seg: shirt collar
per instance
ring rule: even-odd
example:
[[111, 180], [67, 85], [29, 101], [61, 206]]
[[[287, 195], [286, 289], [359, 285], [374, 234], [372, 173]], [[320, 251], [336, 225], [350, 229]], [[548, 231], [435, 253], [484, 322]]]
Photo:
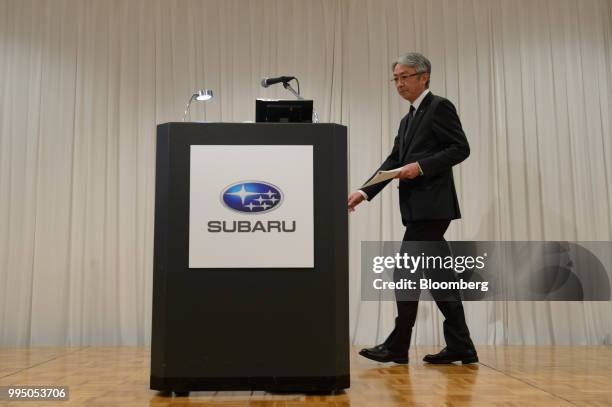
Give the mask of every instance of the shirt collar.
[[414, 106], [415, 110], [415, 112], [418, 111], [419, 107], [423, 100], [427, 95], [430, 91], [427, 87], [421, 94], [411, 105]]

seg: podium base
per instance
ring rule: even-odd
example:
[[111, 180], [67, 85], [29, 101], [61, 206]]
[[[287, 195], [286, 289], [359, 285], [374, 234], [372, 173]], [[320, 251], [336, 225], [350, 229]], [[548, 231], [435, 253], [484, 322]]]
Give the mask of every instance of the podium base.
[[350, 387], [350, 375], [342, 375], [342, 376], [320, 377], [225, 377], [218, 378], [208, 377], [179, 378], [175, 377], [164, 377], [150, 376], [150, 389], [162, 392], [173, 392], [177, 393], [193, 391], [220, 391], [253, 390], [272, 392], [311, 393], [330, 393], [342, 390]]

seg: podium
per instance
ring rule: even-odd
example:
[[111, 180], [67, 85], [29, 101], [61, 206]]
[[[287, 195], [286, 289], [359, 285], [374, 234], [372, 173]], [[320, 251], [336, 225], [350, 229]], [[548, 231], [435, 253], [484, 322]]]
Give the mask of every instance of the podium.
[[291, 392], [333, 392], [349, 387], [348, 279], [347, 150], [346, 127], [334, 124], [261, 123], [165, 123], [157, 127], [154, 261], [150, 389], [183, 394], [193, 391], [228, 390], [257, 390]]

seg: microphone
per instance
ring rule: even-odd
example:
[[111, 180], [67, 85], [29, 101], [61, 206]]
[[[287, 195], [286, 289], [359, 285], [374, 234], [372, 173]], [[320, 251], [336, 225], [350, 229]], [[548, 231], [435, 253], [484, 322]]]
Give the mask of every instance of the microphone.
[[279, 76], [281, 77], [269, 78], [263, 78], [261, 81], [261, 86], [265, 88], [269, 87], [271, 85], [279, 83], [286, 83], [296, 78], [293, 76]]

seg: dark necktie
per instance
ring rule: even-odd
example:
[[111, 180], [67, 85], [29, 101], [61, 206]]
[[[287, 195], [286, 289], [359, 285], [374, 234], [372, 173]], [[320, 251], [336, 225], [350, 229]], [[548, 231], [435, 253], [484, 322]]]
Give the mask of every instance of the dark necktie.
[[406, 128], [404, 136], [404, 140], [407, 141], [409, 131], [414, 117], [415, 111], [415, 109], [413, 105], [411, 105], [407, 118], [406, 123]]

